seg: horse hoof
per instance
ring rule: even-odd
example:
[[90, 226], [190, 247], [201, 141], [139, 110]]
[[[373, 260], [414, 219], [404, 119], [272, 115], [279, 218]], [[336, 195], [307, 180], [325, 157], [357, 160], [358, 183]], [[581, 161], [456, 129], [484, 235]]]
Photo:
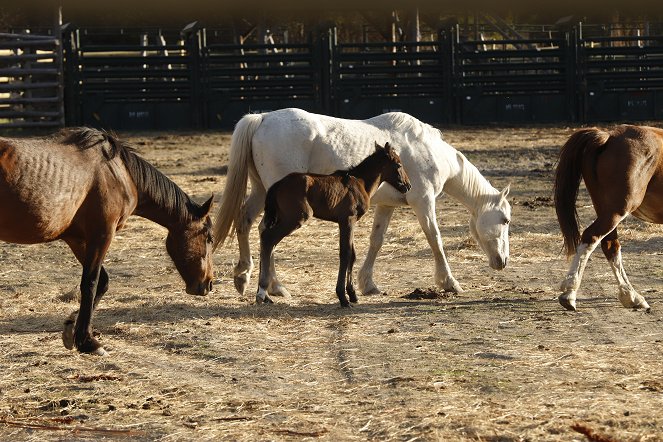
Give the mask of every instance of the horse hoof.
[[64, 328], [62, 334], [62, 338], [63, 344], [68, 350], [72, 350], [74, 347], [74, 330], [75, 322], [77, 318], [77, 312], [72, 312], [68, 318], [64, 323]]
[[103, 357], [108, 355], [108, 352], [102, 347], [98, 347], [97, 349], [90, 353], [94, 355]]
[[62, 338], [63, 344], [67, 350], [72, 350], [74, 347], [74, 323], [70, 324], [65, 324], [65, 327], [62, 333]]
[[269, 294], [273, 296], [278, 296], [286, 298], [290, 298], [292, 297], [288, 290], [282, 285], [279, 284], [273, 289], [269, 291]]
[[234, 285], [237, 291], [243, 296], [245, 293], [246, 289], [248, 285], [248, 277], [245, 275], [234, 276]]
[[256, 295], [255, 302], [257, 304], [274, 304], [273, 300], [267, 295], [263, 298], [258, 295]]
[[563, 307], [569, 311], [577, 311], [576, 307], [576, 303], [575, 299], [570, 299], [564, 295], [560, 295], [558, 298], [559, 302]]
[[361, 291], [364, 296], [369, 296], [382, 295], [383, 293], [377, 287], [373, 286], [373, 287], [365, 291]]

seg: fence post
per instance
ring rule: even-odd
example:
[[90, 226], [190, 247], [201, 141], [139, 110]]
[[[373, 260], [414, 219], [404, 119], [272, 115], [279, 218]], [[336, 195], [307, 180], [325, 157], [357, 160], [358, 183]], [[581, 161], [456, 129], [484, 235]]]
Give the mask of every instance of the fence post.
[[575, 26], [563, 32], [563, 39], [566, 75], [566, 98], [568, 111], [567, 116], [568, 122], [575, 122], [585, 120], [582, 114], [581, 105], [582, 101], [581, 94], [582, 87], [579, 83], [578, 45], [577, 29]]
[[574, 76], [577, 117], [577, 122], [584, 123], [587, 121], [587, 96], [586, 59], [585, 60], [586, 53], [583, 48], [581, 27], [581, 23], [577, 23], [572, 29], [571, 33], [572, 37], [571, 43], [574, 59]]
[[316, 104], [324, 114], [336, 115], [333, 96], [334, 86], [334, 53], [336, 45], [336, 31], [335, 27], [325, 27], [316, 32], [313, 48], [314, 52], [313, 57], [314, 68], [317, 73], [316, 97], [315, 98]]
[[203, 31], [197, 21], [187, 25], [182, 29], [181, 34], [185, 42], [189, 60], [188, 67], [189, 72], [190, 92], [191, 122], [193, 128], [199, 129], [204, 126], [207, 127], [205, 107], [203, 92], [205, 85], [202, 83], [206, 80], [203, 75], [202, 58], [202, 49], [203, 45], [202, 38]]
[[442, 70], [442, 94], [444, 102], [443, 108], [446, 123], [458, 123], [459, 115], [456, 111], [457, 94], [455, 88], [455, 44], [454, 39], [455, 33], [453, 27], [442, 28], [438, 32], [438, 44], [439, 60]]
[[81, 116], [81, 110], [79, 70], [80, 60], [79, 30], [69, 23], [68, 23], [62, 26], [61, 31], [62, 50], [64, 59], [63, 71], [64, 83], [64, 101], [65, 125], [70, 126], [75, 126], [82, 125]]

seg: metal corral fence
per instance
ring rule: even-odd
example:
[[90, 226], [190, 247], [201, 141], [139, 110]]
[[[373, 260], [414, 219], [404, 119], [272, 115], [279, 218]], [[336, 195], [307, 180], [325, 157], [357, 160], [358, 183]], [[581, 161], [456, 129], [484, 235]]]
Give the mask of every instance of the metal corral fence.
[[61, 42], [59, 36], [0, 33], [0, 128], [31, 127], [58, 127], [64, 125], [62, 58]]
[[[145, 29], [138, 31], [111, 29], [78, 29], [65, 24], [61, 38], [2, 35], [1, 109], [4, 125], [87, 125], [118, 129], [231, 128], [243, 114], [292, 107], [348, 118], [366, 118], [388, 111], [405, 111], [427, 122], [463, 124], [663, 120], [663, 35], [631, 36], [583, 36], [581, 25], [528, 39], [464, 38], [456, 26], [440, 30], [435, 41], [386, 43], [339, 43], [334, 28], [312, 33], [307, 43], [229, 44], [214, 40], [220, 31], [203, 28], [194, 23], [181, 30]], [[62, 118], [63, 99], [67, 119]], [[60, 84], [63, 78], [65, 86], [63, 96]]]

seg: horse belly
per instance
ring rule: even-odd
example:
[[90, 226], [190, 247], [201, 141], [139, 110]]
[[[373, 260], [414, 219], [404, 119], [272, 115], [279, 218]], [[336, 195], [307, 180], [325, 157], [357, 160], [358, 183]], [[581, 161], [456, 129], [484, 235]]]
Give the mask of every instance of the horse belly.
[[663, 194], [659, 195], [645, 198], [640, 206], [636, 210], [632, 212], [632, 215], [641, 220], [652, 223], [663, 224]]

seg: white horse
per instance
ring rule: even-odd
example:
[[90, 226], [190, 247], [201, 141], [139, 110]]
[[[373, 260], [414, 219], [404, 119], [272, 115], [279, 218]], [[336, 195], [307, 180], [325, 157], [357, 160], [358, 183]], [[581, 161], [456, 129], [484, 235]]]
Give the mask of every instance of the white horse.
[[[508, 229], [511, 215], [510, 205], [507, 200], [508, 187], [501, 191], [496, 190], [463, 155], [444, 141], [439, 131], [407, 114], [395, 112], [388, 113], [365, 120], [349, 120], [314, 114], [298, 109], [289, 108], [261, 114], [247, 114], [236, 125], [232, 138], [226, 186], [214, 225], [215, 247], [224, 242], [234, 225], [237, 233], [240, 255], [234, 270], [234, 282], [237, 290], [244, 295], [254, 266], [249, 247], [249, 230], [264, 207], [266, 192], [274, 183], [293, 172], [327, 174], [356, 165], [373, 151], [376, 142], [382, 144], [389, 142], [395, 148], [411, 181], [411, 190], [404, 195], [386, 183], [382, 184], [370, 201], [376, 206], [368, 254], [358, 274], [359, 288], [364, 295], [381, 293], [372, 279], [374, 264], [395, 207], [408, 205], [413, 208], [432, 250], [435, 263], [435, 283], [446, 291], [461, 292], [460, 285], [452, 275], [444, 251], [435, 213], [435, 200], [444, 192], [462, 203], [470, 211], [470, 231], [488, 257], [490, 268], [501, 270], [506, 266], [509, 255]], [[272, 261], [270, 268], [269, 294], [289, 296], [288, 291], [278, 282]], [[251, 182], [251, 192], [246, 199], [248, 178]]]

